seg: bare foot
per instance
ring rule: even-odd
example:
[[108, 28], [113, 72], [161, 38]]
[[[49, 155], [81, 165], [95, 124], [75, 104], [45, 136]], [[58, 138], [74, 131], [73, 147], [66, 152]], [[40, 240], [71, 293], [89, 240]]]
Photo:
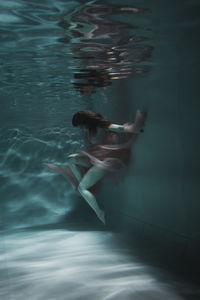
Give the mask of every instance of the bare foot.
[[104, 225], [106, 224], [105, 219], [105, 213], [102, 209], [100, 213], [98, 216], [98, 217]]

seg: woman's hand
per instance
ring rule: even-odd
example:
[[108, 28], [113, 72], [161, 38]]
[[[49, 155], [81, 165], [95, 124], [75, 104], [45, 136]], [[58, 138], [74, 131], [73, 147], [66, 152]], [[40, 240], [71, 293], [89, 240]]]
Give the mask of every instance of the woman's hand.
[[124, 125], [123, 123], [124, 130], [125, 132], [130, 133], [134, 133], [134, 123], [130, 124], [129, 123], [125, 123]]

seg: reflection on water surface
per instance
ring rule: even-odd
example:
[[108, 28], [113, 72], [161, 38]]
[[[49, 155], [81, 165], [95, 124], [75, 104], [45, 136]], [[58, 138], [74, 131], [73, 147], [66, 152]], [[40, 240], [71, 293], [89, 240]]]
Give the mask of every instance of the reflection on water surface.
[[[58, 24], [66, 30], [66, 37], [59, 40], [65, 43], [71, 42], [71, 47], [73, 54], [73, 59], [76, 59], [78, 63], [75, 69], [73, 86], [83, 94], [90, 94], [95, 93], [96, 88], [105, 88], [112, 84], [112, 80], [119, 79], [125, 79], [130, 75], [142, 74], [149, 69], [140, 63], [151, 57], [152, 47], [145, 42], [147, 38], [139, 35], [137, 31], [138, 25], [133, 25], [134, 21], [134, 14], [144, 13], [145, 9], [130, 6], [126, 7], [114, 5], [105, 5], [96, 0], [95, 3], [83, 5], [79, 9], [73, 10], [70, 15], [62, 16], [62, 20]], [[116, 17], [122, 15], [123, 21], [118, 21]], [[126, 22], [127, 15], [132, 22]]]

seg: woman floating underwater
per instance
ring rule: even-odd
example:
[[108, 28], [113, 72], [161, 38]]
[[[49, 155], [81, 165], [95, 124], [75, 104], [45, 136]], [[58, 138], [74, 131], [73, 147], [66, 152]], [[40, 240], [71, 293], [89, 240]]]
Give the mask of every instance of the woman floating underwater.
[[74, 114], [72, 121], [73, 126], [79, 126], [87, 130], [87, 136], [88, 148], [84, 151], [79, 149], [78, 153], [72, 154], [68, 156], [68, 167], [62, 168], [52, 164], [45, 164], [51, 169], [56, 172], [61, 174], [73, 183], [80, 194], [95, 212], [98, 218], [105, 224], [105, 213], [99, 206], [96, 200], [95, 193], [95, 185], [109, 172], [115, 172], [120, 170], [129, 163], [131, 145], [136, 139], [139, 133], [143, 131], [146, 114], [138, 110], [136, 114], [135, 122], [131, 124], [127, 124], [120, 125], [114, 124], [103, 118], [103, 116], [95, 112], [88, 110], [83, 110]]

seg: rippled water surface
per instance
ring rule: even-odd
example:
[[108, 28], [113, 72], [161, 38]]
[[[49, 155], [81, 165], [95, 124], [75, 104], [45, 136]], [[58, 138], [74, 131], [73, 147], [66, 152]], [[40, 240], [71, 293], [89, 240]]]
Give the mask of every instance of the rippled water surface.
[[[132, 299], [170, 299], [174, 300], [187, 299], [180, 294], [188, 295], [188, 291], [169, 277], [164, 275], [163, 271], [154, 269], [145, 265], [122, 244], [118, 244], [118, 236], [104, 230], [87, 207], [74, 192], [72, 186], [63, 178], [51, 173], [42, 164], [47, 162], [65, 165], [67, 155], [84, 146], [80, 133], [72, 128], [71, 117], [78, 109], [97, 109], [108, 117], [112, 117], [118, 121], [131, 120], [133, 116], [131, 109], [132, 102], [124, 100], [134, 98], [129, 93], [134, 79], [150, 77], [152, 67], [156, 65], [159, 55], [155, 46], [168, 44], [165, 34], [161, 34], [161, 29], [172, 28], [164, 14], [159, 20], [159, 11], [154, 4], [144, 0], [138, 1], [77, 1], [36, 0], [32, 1], [14, 0], [0, 0], [0, 90], [1, 94], [0, 129], [0, 220], [1, 232], [0, 255], [0, 298], [7, 300], [28, 299], [32, 300], [63, 299], [69, 300], [88, 299], [104, 300], [115, 299], [125, 300]], [[88, 224], [93, 223], [99, 231], [79, 231], [81, 221]], [[53, 224], [65, 221], [62, 229], [46, 229], [34, 226]], [[177, 10], [176, 5], [166, 6], [171, 18], [175, 17]], [[70, 230], [68, 221], [73, 219], [76, 228], [76, 221], [80, 224], [74, 232]], [[191, 0], [191, 8], [196, 3]], [[170, 60], [169, 64], [176, 63]]]

